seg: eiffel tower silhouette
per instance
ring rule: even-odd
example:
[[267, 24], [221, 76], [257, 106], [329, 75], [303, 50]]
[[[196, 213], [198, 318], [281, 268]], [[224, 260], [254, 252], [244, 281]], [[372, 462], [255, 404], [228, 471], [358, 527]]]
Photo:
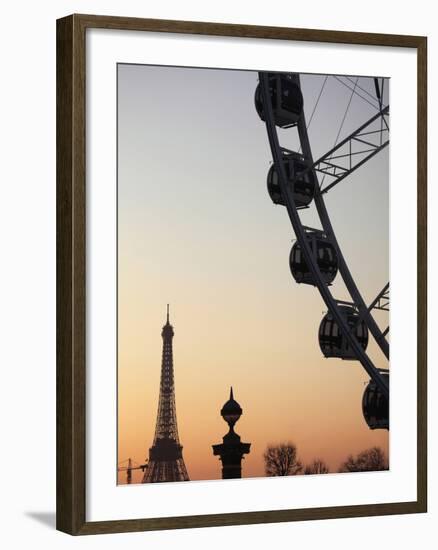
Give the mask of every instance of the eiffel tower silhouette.
[[159, 402], [155, 433], [153, 444], [149, 451], [149, 463], [141, 483], [188, 481], [189, 478], [182, 454], [182, 446], [179, 440], [176, 415], [173, 358], [173, 351], [172, 344], [174, 333], [173, 327], [169, 321], [169, 305], [167, 305], [167, 321], [162, 330], [163, 345], [160, 388]]

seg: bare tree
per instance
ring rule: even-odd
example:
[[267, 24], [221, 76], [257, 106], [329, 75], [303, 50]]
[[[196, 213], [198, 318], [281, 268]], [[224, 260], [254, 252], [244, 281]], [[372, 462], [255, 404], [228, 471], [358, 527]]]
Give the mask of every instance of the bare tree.
[[304, 474], [308, 475], [315, 474], [325, 474], [329, 473], [329, 469], [326, 463], [322, 460], [318, 458], [311, 463], [311, 464], [306, 466], [304, 472]]
[[268, 446], [264, 454], [265, 468], [265, 472], [267, 476], [279, 476], [296, 475], [302, 472], [303, 467], [297, 456], [297, 449], [295, 444], [291, 442], [287, 442], [276, 445]]
[[380, 447], [374, 447], [360, 452], [355, 458], [351, 454], [339, 469], [339, 472], [350, 472], [373, 471], [388, 470], [389, 468], [388, 459]]

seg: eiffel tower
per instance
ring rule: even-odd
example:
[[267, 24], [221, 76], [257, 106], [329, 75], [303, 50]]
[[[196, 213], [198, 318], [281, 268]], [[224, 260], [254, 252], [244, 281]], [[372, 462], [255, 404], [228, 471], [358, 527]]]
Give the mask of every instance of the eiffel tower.
[[189, 478], [182, 454], [182, 446], [179, 440], [176, 415], [172, 342], [174, 334], [173, 326], [169, 322], [169, 305], [167, 305], [167, 321], [162, 330], [163, 345], [160, 390], [158, 410], [155, 433], [153, 444], [149, 451], [149, 462], [141, 483], [188, 481]]

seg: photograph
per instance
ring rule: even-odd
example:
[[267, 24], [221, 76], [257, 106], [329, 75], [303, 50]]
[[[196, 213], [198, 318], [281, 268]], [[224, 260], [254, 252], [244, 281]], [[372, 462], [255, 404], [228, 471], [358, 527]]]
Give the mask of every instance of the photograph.
[[357, 8], [345, 0], [259, 3], [188, 0], [110, 2], [61, 0], [52, 3], [10, 2], [3, 5], [2, 168], [2, 260], [2, 423], [3, 458], [1, 542], [4, 550], [94, 550], [104, 544], [105, 550], [185, 550], [267, 549], [279, 545], [322, 550], [435, 549], [438, 520], [437, 442], [433, 365], [438, 364], [438, 350], [433, 343], [436, 300], [438, 216], [434, 217], [434, 165], [427, 152], [438, 150], [438, 134], [430, 123], [438, 82], [438, 27], [432, 2], [406, 7], [390, 0]]
[[389, 134], [391, 81], [382, 75], [314, 74], [118, 63], [117, 76], [117, 463], [113, 467], [117, 485], [141, 485], [149, 483], [331, 474], [338, 475], [391, 470], [391, 453], [389, 436], [390, 238]]

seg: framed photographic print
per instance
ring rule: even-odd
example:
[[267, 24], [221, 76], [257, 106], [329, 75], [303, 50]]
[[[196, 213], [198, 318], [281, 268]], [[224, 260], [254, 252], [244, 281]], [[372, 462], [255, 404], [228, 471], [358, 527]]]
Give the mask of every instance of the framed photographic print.
[[73, 15], [57, 21], [57, 528], [73, 535], [423, 512], [427, 510], [426, 373], [426, 231], [427, 99], [425, 37], [83, 15]]

